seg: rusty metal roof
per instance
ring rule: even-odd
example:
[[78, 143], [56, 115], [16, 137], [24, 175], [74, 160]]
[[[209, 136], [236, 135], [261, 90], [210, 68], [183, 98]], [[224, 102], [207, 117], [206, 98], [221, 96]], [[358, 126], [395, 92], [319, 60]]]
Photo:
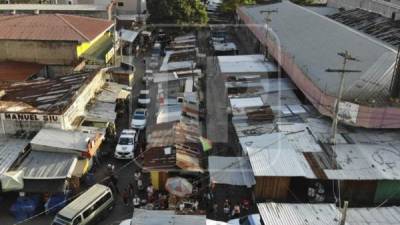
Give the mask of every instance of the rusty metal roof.
[[0, 16], [0, 40], [30, 40], [53, 41], [71, 41], [82, 42], [91, 41], [104, 32], [108, 30], [113, 26], [112, 22], [107, 20], [87, 17], [73, 15], [53, 14], [25, 15], [20, 14], [16, 15], [8, 15]]
[[89, 83], [95, 75], [97, 71], [86, 71], [63, 76], [53, 79], [45, 79], [21, 82], [5, 85], [0, 85], [0, 89], [5, 91], [5, 95], [0, 98], [0, 112], [43, 112], [55, 114], [60, 114], [71, 104], [81, 88]]
[[22, 81], [26, 81], [27, 80], [32, 76], [39, 73], [44, 67], [44, 65], [33, 63], [24, 62], [4, 61], [5, 62], [0, 62], [0, 83], [10, 83]]

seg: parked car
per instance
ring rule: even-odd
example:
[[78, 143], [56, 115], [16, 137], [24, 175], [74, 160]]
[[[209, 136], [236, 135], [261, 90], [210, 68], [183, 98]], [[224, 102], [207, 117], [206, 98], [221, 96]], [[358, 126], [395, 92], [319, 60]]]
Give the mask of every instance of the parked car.
[[141, 90], [139, 94], [138, 101], [139, 105], [143, 106], [147, 106], [151, 101], [149, 93], [149, 90]]
[[100, 184], [96, 184], [93, 186], [58, 212], [53, 221], [52, 225], [78, 225], [95, 224], [106, 215], [109, 211], [113, 209], [115, 203], [115, 199], [111, 190], [109, 187]]
[[138, 136], [139, 136], [137, 131], [132, 129], [126, 129], [122, 131], [118, 141], [118, 143], [115, 150], [114, 157], [118, 159], [133, 159], [134, 157], [134, 152], [137, 145], [138, 140]]
[[133, 114], [131, 123], [131, 127], [137, 129], [144, 129], [146, 125], [147, 121], [147, 109], [141, 108], [137, 109], [136, 109]]

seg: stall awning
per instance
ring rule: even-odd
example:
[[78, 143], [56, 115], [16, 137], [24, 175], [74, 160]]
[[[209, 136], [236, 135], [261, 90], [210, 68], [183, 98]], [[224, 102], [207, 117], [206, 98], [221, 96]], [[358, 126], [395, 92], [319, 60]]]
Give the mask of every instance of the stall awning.
[[120, 40], [132, 43], [133, 42], [134, 42], [137, 37], [139, 33], [139, 32], [134, 31], [130, 30], [122, 29], [119, 32], [119, 34]]
[[108, 53], [113, 50], [113, 41], [112, 37], [105, 35], [102, 37], [92, 46], [84, 53], [83, 54], [83, 58], [92, 61], [96, 63], [101, 63], [99, 64], [107, 63], [110, 59], [110, 57], [107, 57]]
[[225, 184], [251, 187], [256, 183], [248, 157], [225, 157], [211, 156], [208, 158], [209, 164], [210, 179], [214, 182], [218, 184]]

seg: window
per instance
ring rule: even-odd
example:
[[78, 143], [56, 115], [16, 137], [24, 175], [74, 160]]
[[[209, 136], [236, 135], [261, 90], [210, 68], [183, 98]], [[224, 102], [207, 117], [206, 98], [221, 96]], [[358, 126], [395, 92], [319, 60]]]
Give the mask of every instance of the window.
[[118, 2], [117, 6], [118, 4], [118, 7], [123, 7], [124, 6], [124, 2]]
[[73, 225], [79, 225], [82, 221], [82, 219], [80, 215], [76, 217], [73, 222]]
[[86, 219], [87, 218], [91, 215], [94, 210], [94, 205], [84, 211], [83, 213], [83, 217]]

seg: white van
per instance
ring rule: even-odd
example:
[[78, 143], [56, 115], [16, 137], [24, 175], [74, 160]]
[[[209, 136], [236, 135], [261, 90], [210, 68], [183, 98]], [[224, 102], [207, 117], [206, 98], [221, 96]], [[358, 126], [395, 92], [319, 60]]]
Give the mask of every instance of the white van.
[[114, 199], [113, 194], [110, 188], [106, 186], [100, 184], [96, 184], [93, 186], [77, 198], [70, 203], [57, 213], [52, 224], [55, 225], [86, 225], [91, 223], [93, 224], [104, 215], [106, 215], [114, 206]]

